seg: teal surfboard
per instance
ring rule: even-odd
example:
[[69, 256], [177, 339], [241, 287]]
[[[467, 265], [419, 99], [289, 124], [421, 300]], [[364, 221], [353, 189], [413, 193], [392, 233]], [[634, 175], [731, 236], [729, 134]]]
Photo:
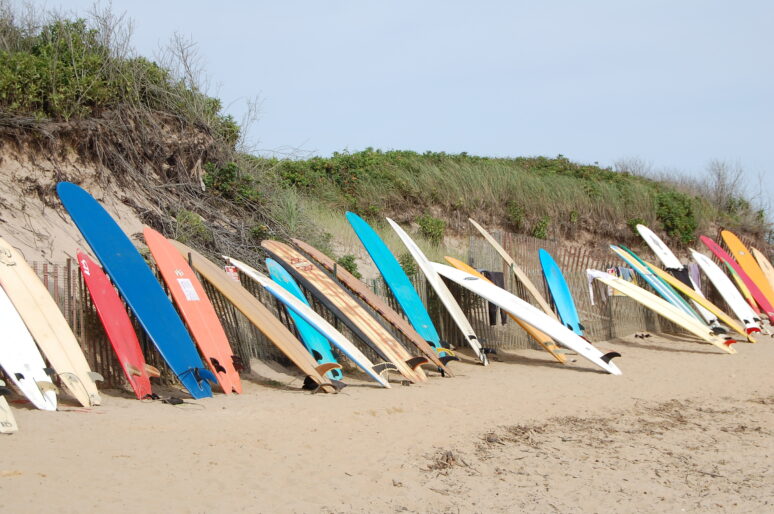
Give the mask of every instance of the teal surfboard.
[[541, 248], [539, 251], [539, 256], [544, 278], [548, 287], [554, 306], [563, 324], [574, 332], [580, 336], [584, 336], [584, 328], [580, 321], [576, 306], [567, 283], [558, 265], [550, 254], [545, 250]]
[[86, 191], [73, 183], [61, 182], [57, 185], [57, 192], [65, 208], [119, 291], [170, 368], [193, 397], [198, 398], [213, 396], [209, 382], [216, 383], [217, 379], [211, 371], [205, 368], [193, 341], [181, 319], [153, 273], [131, 241], [106, 210]]
[[[304, 345], [319, 365], [326, 363], [338, 363], [334, 356], [328, 339], [304, 319], [291, 309], [286, 309], [293, 321]], [[265, 262], [271, 279], [304, 303], [310, 305], [297, 283], [287, 271], [275, 260], [267, 258]], [[343, 375], [340, 369], [335, 369], [328, 372], [327, 376], [332, 379], [343, 380]]]
[[[398, 303], [415, 330], [435, 349], [440, 349], [442, 346], [439, 335], [419, 295], [398, 261], [380, 237], [367, 222], [352, 212], [346, 212], [346, 217], [356, 234], [374, 262]], [[447, 354], [441, 351], [438, 355], [442, 357]]]

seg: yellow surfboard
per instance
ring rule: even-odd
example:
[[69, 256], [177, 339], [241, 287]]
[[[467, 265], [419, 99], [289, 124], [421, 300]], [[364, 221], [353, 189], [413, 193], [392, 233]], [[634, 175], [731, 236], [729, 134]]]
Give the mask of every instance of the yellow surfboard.
[[745, 331], [737, 322], [718, 307], [702, 296], [697, 293], [693, 288], [688, 286], [667, 272], [648, 262], [644, 261], [647, 266], [659, 277], [668, 283], [673, 287], [706, 309], [733, 330], [742, 335], [751, 343], [756, 342], [754, 338]]
[[[531, 336], [549, 353], [560, 363], [565, 363], [567, 359], [565, 355], [557, 352], [558, 348], [552, 338], [532, 326], [525, 323], [509, 313], [508, 314], [511, 318]], [[486, 277], [470, 266], [463, 262], [453, 257], [445, 256], [445, 259], [453, 266], [459, 269], [486, 281], [490, 282]]]
[[728, 247], [730, 252], [750, 279], [755, 283], [769, 302], [774, 306], [774, 290], [753, 255], [736, 235], [729, 231], [723, 229], [721, 236]]

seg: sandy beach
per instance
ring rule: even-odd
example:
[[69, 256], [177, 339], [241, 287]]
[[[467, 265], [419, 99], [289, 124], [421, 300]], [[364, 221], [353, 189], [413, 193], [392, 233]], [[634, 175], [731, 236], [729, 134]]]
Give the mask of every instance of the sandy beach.
[[55, 508], [61, 512], [144, 510], [178, 512], [507, 512], [522, 510], [544, 512], [670, 511], [675, 512], [764, 512], [774, 499], [774, 473], [771, 468], [774, 445], [774, 382], [769, 365], [774, 357], [774, 341], [764, 336], [758, 344], [740, 344], [738, 355], [723, 355], [707, 344], [656, 336], [645, 339], [626, 338], [597, 344], [601, 349], [621, 351], [621, 378], [598, 372], [580, 358], [564, 368], [536, 349], [509, 352], [486, 368], [468, 361], [455, 364], [455, 378], [433, 376], [429, 384], [383, 390], [357, 379], [338, 396], [299, 391], [295, 377], [264, 366], [263, 377], [245, 381], [245, 393], [172, 406], [158, 402], [140, 402], [119, 391], [104, 391], [104, 405], [91, 410], [65, 405], [60, 413], [41, 412], [14, 402], [20, 433], [2, 438], [3, 457], [0, 472], [4, 511], [35, 512]]

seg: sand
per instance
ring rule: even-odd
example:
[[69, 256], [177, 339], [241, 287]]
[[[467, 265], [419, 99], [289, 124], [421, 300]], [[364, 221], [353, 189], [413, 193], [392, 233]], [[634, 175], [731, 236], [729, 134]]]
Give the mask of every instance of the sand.
[[119, 391], [106, 391], [104, 405], [90, 410], [67, 405], [62, 412], [48, 413], [13, 404], [21, 432], [1, 438], [0, 487], [5, 512], [33, 512], [56, 507], [58, 512], [102, 512], [134, 509], [178, 512], [512, 512], [522, 510], [544, 512], [764, 512], [774, 500], [774, 437], [774, 384], [770, 364], [774, 358], [774, 341], [764, 336], [758, 344], [740, 344], [738, 355], [724, 355], [708, 344], [656, 336], [646, 339], [627, 338], [598, 344], [603, 351], [618, 350], [624, 376], [616, 377], [599, 372], [581, 359], [563, 368], [538, 350], [514, 350], [484, 369], [471, 360], [454, 364], [457, 377], [433, 377], [428, 384], [382, 390], [358, 379], [338, 396], [298, 391], [298, 381], [273, 369], [270, 384], [247, 381], [243, 396], [222, 396], [178, 406], [138, 401]]

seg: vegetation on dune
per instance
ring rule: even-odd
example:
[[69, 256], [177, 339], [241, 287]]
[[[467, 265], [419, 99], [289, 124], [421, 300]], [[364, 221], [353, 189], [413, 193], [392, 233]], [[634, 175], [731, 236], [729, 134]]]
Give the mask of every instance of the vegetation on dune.
[[[728, 170], [719, 165], [711, 169], [713, 190], [664, 178], [655, 180], [630, 166], [616, 166], [617, 170], [572, 162], [563, 156], [549, 157], [494, 158], [432, 152], [364, 150], [298, 160], [256, 157], [238, 149], [241, 127], [221, 109], [221, 102], [205, 93], [190, 42], [175, 37], [166, 58], [157, 63], [132, 53], [129, 26], [108, 11], [94, 11], [85, 19], [69, 19], [56, 14], [22, 15], [0, 0], [0, 137], [12, 141], [30, 135], [51, 153], [62, 151], [51, 144], [69, 144], [83, 161], [92, 161], [120, 180], [131, 181], [151, 198], [157, 198], [161, 213], [145, 213], [146, 222], [168, 234], [237, 256], [251, 255], [263, 238], [297, 236], [331, 253], [331, 235], [318, 213], [350, 210], [374, 221], [387, 216], [417, 225], [420, 236], [432, 247], [439, 247], [449, 232], [468, 230], [467, 217], [539, 238], [574, 238], [583, 232], [607, 239], [635, 238], [633, 227], [639, 222], [664, 231], [676, 242], [690, 244], [699, 232], [718, 224], [761, 236], [769, 230], [763, 211], [758, 211], [743, 197]], [[357, 274], [354, 256], [344, 255], [338, 263]], [[168, 195], [158, 195], [158, 182], [164, 183]], [[409, 259], [401, 259], [402, 266], [409, 267]]]

